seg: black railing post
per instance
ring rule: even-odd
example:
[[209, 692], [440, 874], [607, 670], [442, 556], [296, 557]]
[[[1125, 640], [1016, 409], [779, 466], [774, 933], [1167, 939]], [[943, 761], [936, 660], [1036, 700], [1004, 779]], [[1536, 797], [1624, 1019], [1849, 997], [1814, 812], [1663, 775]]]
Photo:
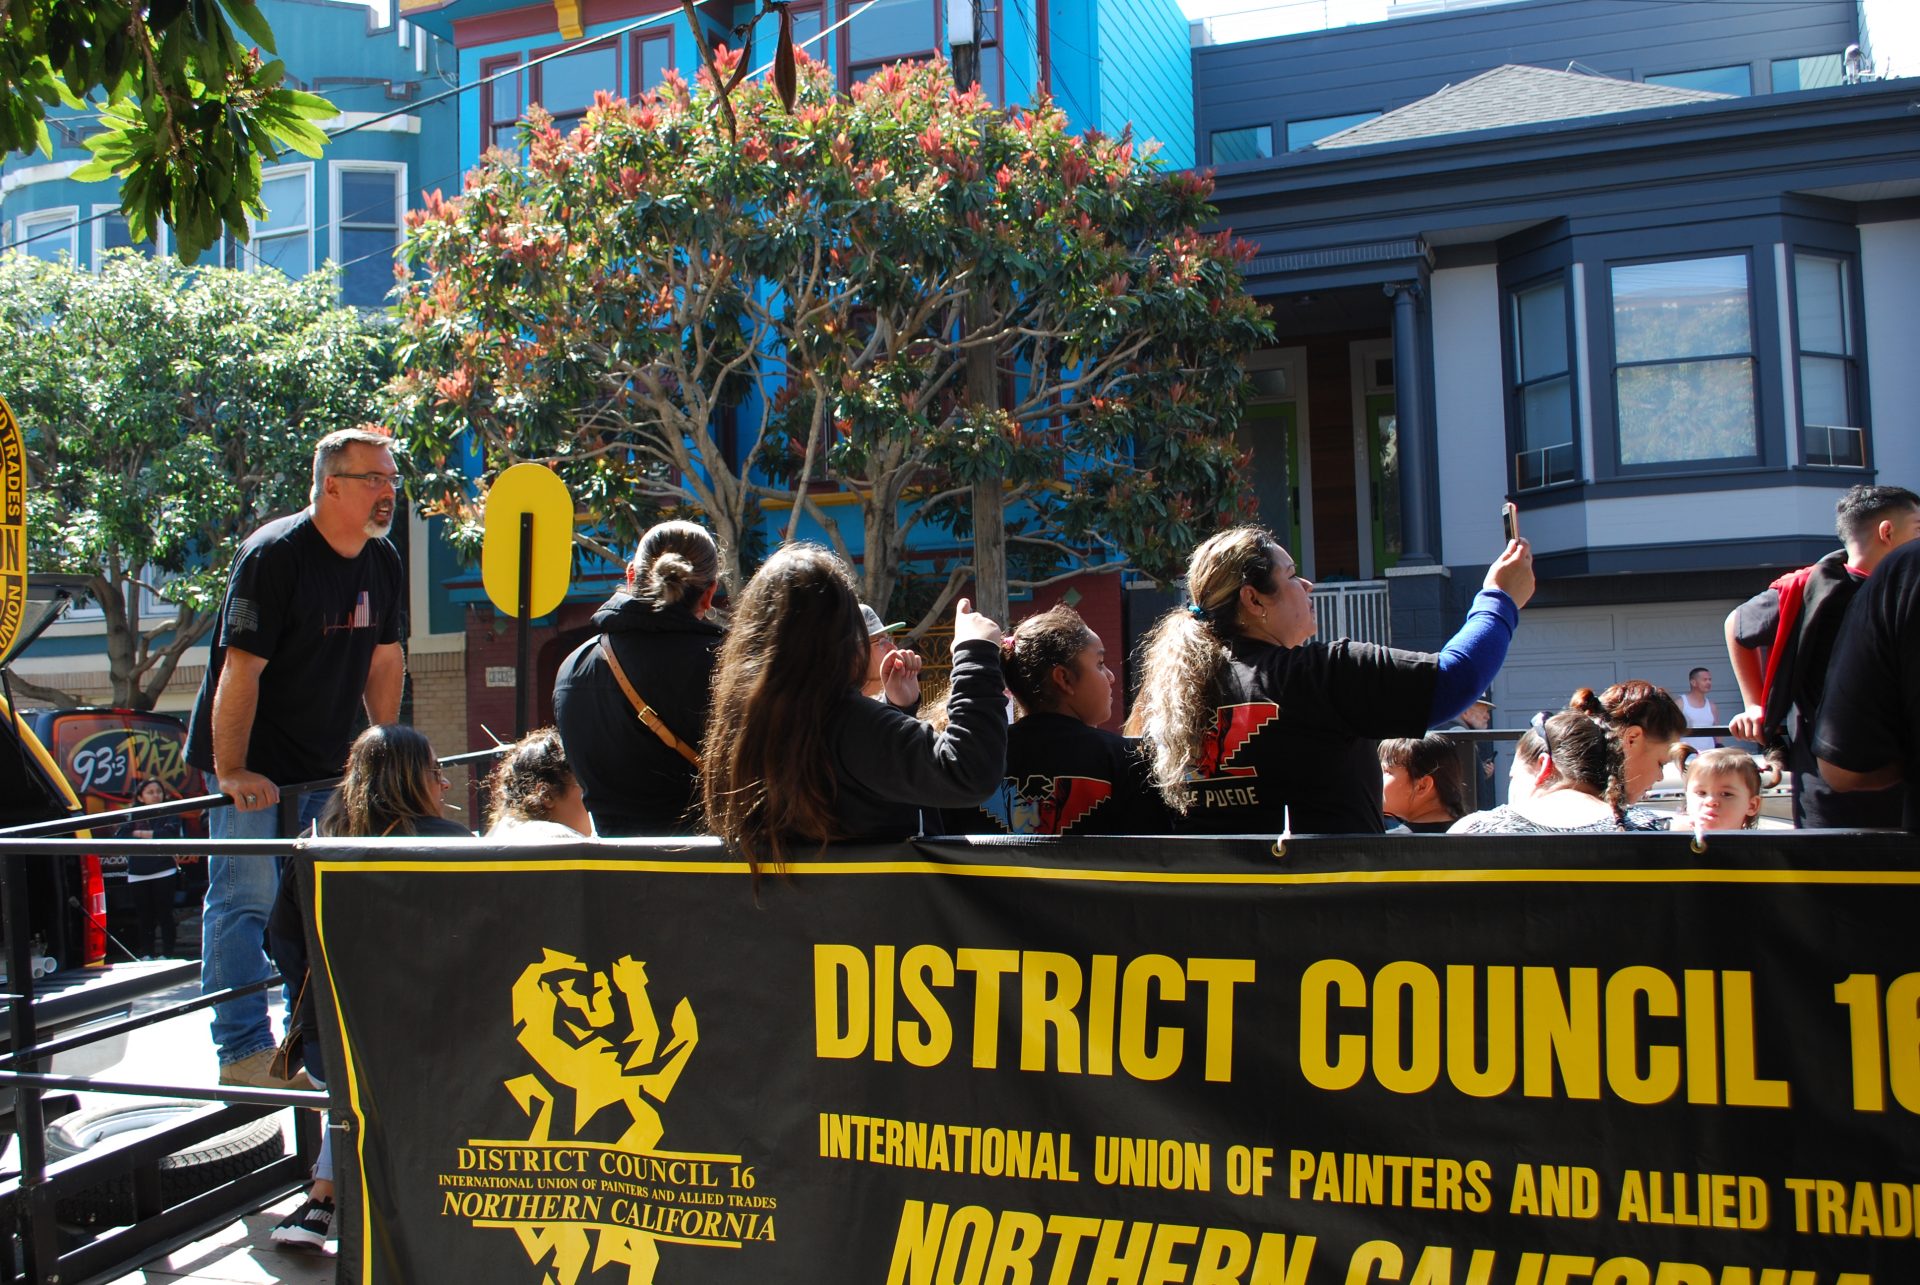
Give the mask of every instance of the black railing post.
[[[25, 1278], [37, 1285], [58, 1278], [58, 1247], [51, 1203], [43, 1189], [46, 1161], [42, 1091], [34, 1085], [15, 1085], [15, 1125], [19, 1137], [21, 1161], [21, 1197], [18, 1212]], [[37, 1039], [33, 1002], [34, 981], [28, 868], [29, 858], [24, 854], [9, 854], [1, 865], [0, 890], [6, 915], [10, 1040], [15, 1052], [33, 1047]], [[40, 1069], [37, 1060], [22, 1064], [28, 1071]]]

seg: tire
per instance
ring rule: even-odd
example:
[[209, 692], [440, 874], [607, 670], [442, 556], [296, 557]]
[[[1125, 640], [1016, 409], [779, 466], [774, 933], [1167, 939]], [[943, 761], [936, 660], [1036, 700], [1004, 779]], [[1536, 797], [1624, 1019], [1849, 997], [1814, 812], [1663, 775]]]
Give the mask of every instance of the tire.
[[[160, 1161], [160, 1194], [163, 1207], [169, 1207], [245, 1175], [286, 1154], [278, 1115], [253, 1121], [169, 1155]], [[46, 1127], [46, 1149], [49, 1162], [80, 1155], [123, 1135], [171, 1124], [204, 1108], [200, 1102], [158, 1102], [91, 1108], [71, 1113]], [[54, 1214], [61, 1222], [86, 1226], [131, 1224], [135, 1219], [131, 1174], [123, 1174], [57, 1202]]]

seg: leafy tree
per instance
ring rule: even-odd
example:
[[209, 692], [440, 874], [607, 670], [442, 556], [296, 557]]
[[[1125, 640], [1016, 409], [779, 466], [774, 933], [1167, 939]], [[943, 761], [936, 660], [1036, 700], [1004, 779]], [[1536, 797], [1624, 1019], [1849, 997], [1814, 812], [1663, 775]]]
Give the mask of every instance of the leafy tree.
[[[1267, 333], [1224, 238], [1204, 236], [1206, 181], [1155, 169], [1128, 140], [1072, 135], [1051, 105], [1005, 115], [974, 92], [957, 92], [943, 63], [891, 66], [842, 97], [824, 66], [803, 58], [793, 113], [764, 82], [733, 89], [734, 142], [710, 111], [711, 76], [694, 92], [677, 78], [633, 105], [603, 96], [569, 137], [537, 113], [526, 128], [527, 157], [494, 152], [469, 176], [464, 194], [417, 212], [404, 252], [422, 269], [402, 303], [398, 421], [449, 506], [495, 469], [527, 458], [552, 463], [616, 539], [628, 540], [663, 510], [694, 506], [712, 523], [734, 574], [758, 505], [775, 499], [815, 513], [839, 542], [808, 481], [832, 481], [860, 500], [866, 597], [887, 602], [916, 528], [931, 522], [967, 534], [972, 483], [996, 478], [1021, 515], [1012, 537], [1044, 573], [1126, 558], [1162, 574], [1236, 508], [1238, 360]], [[965, 354], [989, 349], [1009, 394], [999, 406], [970, 408], [963, 394]], [[462, 461], [469, 432], [481, 446], [477, 471]], [[969, 570], [952, 567], [939, 611]], [[717, 52], [722, 77], [736, 69], [738, 54]]]
[[121, 201], [135, 240], [146, 240], [161, 221], [172, 225], [181, 259], [190, 263], [226, 229], [243, 243], [249, 236], [248, 214], [260, 215], [261, 160], [289, 148], [317, 157], [327, 140], [315, 122], [338, 114], [326, 99], [284, 86], [283, 64], [262, 59], [259, 50], [274, 51], [273, 34], [254, 0], [5, 0], [0, 3], [0, 155], [32, 148], [51, 154], [45, 114], [49, 107], [81, 108], [83, 100], [100, 95], [102, 132], [86, 141], [95, 158], [76, 178], [122, 177]]
[[[313, 443], [324, 433], [374, 418], [380, 389], [388, 375], [383, 336], [353, 309], [335, 306], [333, 280], [323, 273], [295, 282], [275, 273], [186, 268], [125, 251], [112, 254], [98, 275], [16, 254], [0, 258], [0, 385], [23, 428], [29, 473], [29, 557], [35, 569], [85, 576], [105, 615], [107, 651], [115, 703], [150, 709], [189, 648], [203, 640], [215, 622], [231, 557], [242, 537], [262, 523], [307, 505]], [[15, 686], [56, 705], [78, 703], [71, 694], [23, 683], [16, 673]], [[141, 612], [141, 589], [158, 590], [172, 608], [154, 618]]]

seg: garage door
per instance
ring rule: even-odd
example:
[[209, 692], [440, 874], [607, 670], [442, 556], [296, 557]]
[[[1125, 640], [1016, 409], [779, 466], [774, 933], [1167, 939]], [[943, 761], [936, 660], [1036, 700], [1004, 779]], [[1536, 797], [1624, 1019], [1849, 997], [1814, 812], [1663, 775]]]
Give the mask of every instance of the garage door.
[[1628, 604], [1605, 607], [1525, 609], [1505, 666], [1494, 684], [1496, 727], [1523, 727], [1536, 710], [1558, 711], [1578, 687], [1591, 687], [1597, 692], [1628, 678], [1646, 679], [1679, 696], [1686, 689], [1689, 670], [1702, 665], [1713, 671], [1715, 711], [1723, 722], [1738, 708], [1738, 690], [1728, 667], [1723, 629], [1725, 617], [1738, 603], [1732, 599], [1693, 603]]

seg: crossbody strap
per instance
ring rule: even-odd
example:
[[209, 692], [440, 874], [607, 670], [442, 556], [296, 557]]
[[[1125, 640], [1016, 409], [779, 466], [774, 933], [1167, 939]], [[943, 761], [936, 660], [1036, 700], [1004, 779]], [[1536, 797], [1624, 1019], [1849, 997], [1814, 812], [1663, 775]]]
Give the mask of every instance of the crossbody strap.
[[599, 652], [606, 661], [623, 693], [633, 707], [641, 722], [665, 744], [698, 770], [701, 765], [699, 754], [672, 732], [652, 707], [639, 695], [616, 657], [605, 634], [599, 638]]

